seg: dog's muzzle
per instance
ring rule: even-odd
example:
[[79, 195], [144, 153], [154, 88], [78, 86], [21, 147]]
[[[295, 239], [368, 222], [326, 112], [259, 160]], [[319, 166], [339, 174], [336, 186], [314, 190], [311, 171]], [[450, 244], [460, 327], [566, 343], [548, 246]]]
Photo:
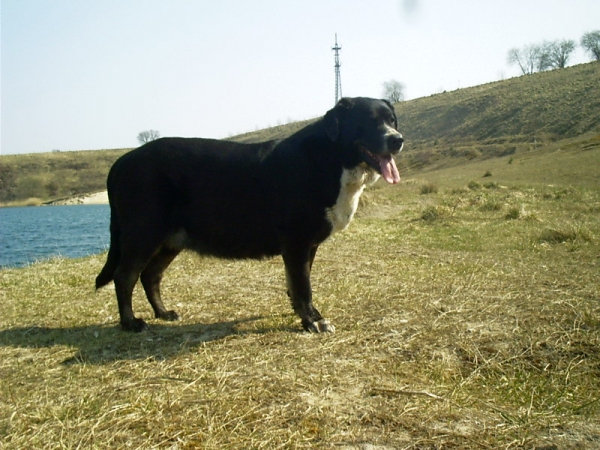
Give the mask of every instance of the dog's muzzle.
[[404, 140], [400, 133], [394, 133], [387, 136], [386, 141], [386, 145], [387, 149], [390, 153], [395, 154], [400, 152], [402, 148]]

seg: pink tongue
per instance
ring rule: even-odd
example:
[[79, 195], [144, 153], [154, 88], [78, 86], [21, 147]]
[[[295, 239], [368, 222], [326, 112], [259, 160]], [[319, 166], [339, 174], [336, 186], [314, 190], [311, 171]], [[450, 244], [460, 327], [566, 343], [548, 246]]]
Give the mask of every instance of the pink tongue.
[[381, 171], [383, 177], [388, 183], [392, 184], [396, 184], [400, 182], [400, 176], [396, 165], [394, 160], [391, 155], [384, 156], [378, 155], [373, 155], [380, 165]]

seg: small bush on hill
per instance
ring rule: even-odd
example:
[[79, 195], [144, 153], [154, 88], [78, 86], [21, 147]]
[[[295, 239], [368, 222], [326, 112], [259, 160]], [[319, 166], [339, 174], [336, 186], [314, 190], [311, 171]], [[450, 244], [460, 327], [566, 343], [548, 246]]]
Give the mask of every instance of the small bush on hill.
[[471, 190], [477, 190], [481, 189], [481, 184], [475, 181], [472, 181], [468, 183], [467, 187]]
[[558, 244], [569, 242], [573, 243], [577, 241], [587, 242], [591, 242], [591, 237], [587, 231], [579, 227], [567, 224], [556, 228], [547, 228], [542, 231], [539, 239], [541, 243]]
[[519, 208], [517, 207], [511, 207], [508, 211], [504, 217], [508, 220], [515, 220], [520, 218], [521, 216], [521, 212]]
[[424, 195], [427, 194], [438, 193], [439, 189], [437, 185], [434, 183], [429, 182], [424, 184], [423, 184], [420, 189], [420, 194]]

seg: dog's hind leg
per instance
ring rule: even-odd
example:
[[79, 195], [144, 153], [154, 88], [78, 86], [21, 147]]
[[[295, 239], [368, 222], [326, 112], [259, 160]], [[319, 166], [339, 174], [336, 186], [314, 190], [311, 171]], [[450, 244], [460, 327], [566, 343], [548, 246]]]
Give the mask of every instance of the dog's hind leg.
[[285, 249], [283, 253], [288, 291], [294, 311], [300, 316], [303, 328], [307, 331], [319, 333], [320, 332], [334, 332], [335, 328], [325, 319], [321, 315], [317, 309], [313, 306], [312, 299], [312, 291], [310, 279], [311, 266], [316, 252], [316, 247], [304, 246], [292, 246]]
[[160, 283], [162, 279], [164, 271], [180, 252], [180, 250], [163, 247], [150, 261], [141, 273], [140, 279], [146, 294], [147, 298], [153, 309], [156, 318], [169, 321], [174, 321], [179, 319], [178, 314], [172, 310], [166, 310], [161, 299], [160, 288]]
[[132, 301], [132, 295], [134, 287], [146, 262], [121, 262], [117, 268], [114, 275], [114, 281], [120, 316], [120, 322], [123, 329], [128, 331], [141, 332], [148, 329], [146, 322], [142, 319], [136, 318], [133, 312]]
[[114, 274], [114, 282], [119, 309], [121, 326], [125, 330], [137, 332], [145, 331], [148, 327], [144, 320], [135, 317], [132, 306], [132, 296], [133, 290], [140, 276], [156, 255], [160, 253], [161, 246], [167, 233], [157, 227], [144, 227], [142, 222], [128, 224], [127, 229], [121, 231], [121, 257]]

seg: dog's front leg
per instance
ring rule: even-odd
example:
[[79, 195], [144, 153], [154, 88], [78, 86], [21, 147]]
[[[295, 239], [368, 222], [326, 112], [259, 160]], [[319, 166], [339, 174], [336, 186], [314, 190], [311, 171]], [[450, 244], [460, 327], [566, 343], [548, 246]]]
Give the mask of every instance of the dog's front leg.
[[313, 306], [312, 299], [312, 293], [310, 277], [312, 262], [316, 251], [316, 247], [296, 245], [285, 249], [283, 256], [285, 266], [287, 286], [293, 309], [300, 316], [303, 328], [307, 331], [319, 333], [322, 332], [334, 332], [335, 328], [325, 319], [321, 315], [317, 309]]

